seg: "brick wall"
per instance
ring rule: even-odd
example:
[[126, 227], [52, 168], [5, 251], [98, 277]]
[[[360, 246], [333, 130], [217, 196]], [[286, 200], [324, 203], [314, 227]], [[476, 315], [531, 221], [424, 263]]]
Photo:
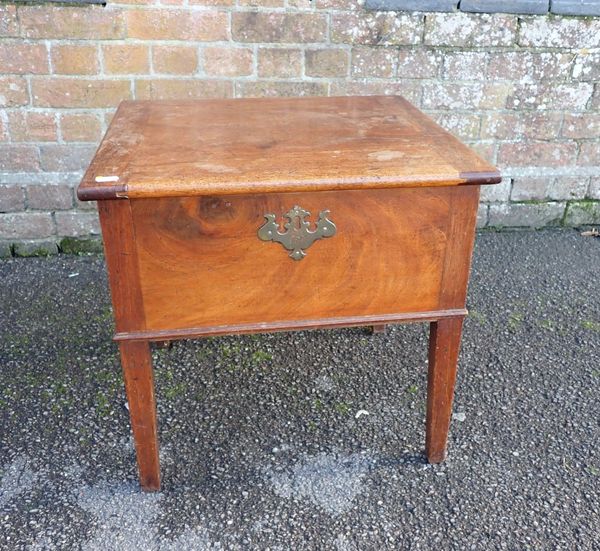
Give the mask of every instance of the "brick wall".
[[78, 204], [73, 191], [120, 99], [294, 95], [402, 94], [502, 169], [506, 177], [501, 185], [484, 189], [479, 222], [481, 226], [536, 226], [600, 224], [600, 18], [510, 14], [387, 12], [368, 11], [357, 0], [149, 0], [123, 0], [106, 6], [0, 5], [0, 254], [19, 253], [54, 250], [62, 237], [87, 237], [99, 233], [94, 205]]

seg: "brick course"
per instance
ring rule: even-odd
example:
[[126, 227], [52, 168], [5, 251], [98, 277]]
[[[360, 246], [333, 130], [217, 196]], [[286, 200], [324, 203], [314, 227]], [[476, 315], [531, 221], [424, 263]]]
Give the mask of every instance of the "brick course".
[[[600, 18], [506, 13], [466, 13], [498, 2], [481, 0], [461, 3], [460, 12], [370, 11], [359, 0], [121, 0], [105, 6], [0, 4], [0, 249], [5, 251], [20, 240], [57, 240], [65, 236], [88, 236], [99, 231], [93, 205], [79, 203], [74, 197], [74, 188], [121, 100], [127, 99], [174, 99], [216, 97], [370, 94], [402, 94], [432, 117], [502, 169], [505, 177], [501, 185], [483, 190], [478, 226], [532, 226], [596, 223], [600, 193]], [[501, 3], [505, 11], [532, 10], [545, 2], [513, 0]], [[401, 9], [416, 2], [392, 0], [368, 0], [373, 7]], [[451, 9], [458, 2], [436, 0], [437, 9]]]

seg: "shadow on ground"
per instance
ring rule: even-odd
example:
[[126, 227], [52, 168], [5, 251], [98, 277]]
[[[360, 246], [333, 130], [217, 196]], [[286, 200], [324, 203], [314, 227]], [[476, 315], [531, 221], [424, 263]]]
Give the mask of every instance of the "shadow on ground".
[[427, 325], [389, 327], [385, 335], [370, 336], [362, 329], [304, 332], [178, 342], [172, 349], [154, 351], [164, 487], [160, 494], [149, 495], [138, 492], [133, 451], [116, 347], [111, 341], [112, 323], [103, 258], [62, 256], [45, 259], [12, 259], [0, 262], [0, 548], [5, 549], [339, 549], [598, 549], [600, 529], [600, 292], [600, 241], [569, 231], [486, 234], [478, 236], [452, 428], [447, 463], [430, 467], [423, 458]]

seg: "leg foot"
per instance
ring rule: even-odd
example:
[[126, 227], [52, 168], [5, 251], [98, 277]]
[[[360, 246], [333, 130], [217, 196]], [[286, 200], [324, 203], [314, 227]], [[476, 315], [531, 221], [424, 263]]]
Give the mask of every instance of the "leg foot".
[[458, 357], [460, 346], [463, 318], [450, 318], [431, 323], [430, 328], [429, 359], [427, 397], [426, 444], [426, 453], [429, 463], [438, 463], [445, 460], [447, 453], [447, 439], [451, 416]]
[[131, 423], [134, 439], [138, 465], [140, 484], [144, 491], [156, 491], [160, 489], [160, 470], [158, 452], [157, 426], [153, 376], [149, 343], [140, 341], [122, 341], [120, 345], [121, 359], [130, 414]]
[[371, 334], [384, 334], [386, 330], [387, 325], [385, 324], [379, 324], [371, 326]]

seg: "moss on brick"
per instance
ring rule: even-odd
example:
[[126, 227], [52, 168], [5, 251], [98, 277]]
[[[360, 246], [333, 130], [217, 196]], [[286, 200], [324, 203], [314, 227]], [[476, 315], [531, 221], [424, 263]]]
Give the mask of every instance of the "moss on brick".
[[55, 255], [58, 253], [58, 247], [56, 241], [21, 241], [13, 244], [14, 255], [18, 257], [41, 257]]
[[61, 252], [68, 254], [98, 254], [103, 252], [102, 242], [100, 238], [81, 238], [65, 237], [60, 241], [59, 246]]

